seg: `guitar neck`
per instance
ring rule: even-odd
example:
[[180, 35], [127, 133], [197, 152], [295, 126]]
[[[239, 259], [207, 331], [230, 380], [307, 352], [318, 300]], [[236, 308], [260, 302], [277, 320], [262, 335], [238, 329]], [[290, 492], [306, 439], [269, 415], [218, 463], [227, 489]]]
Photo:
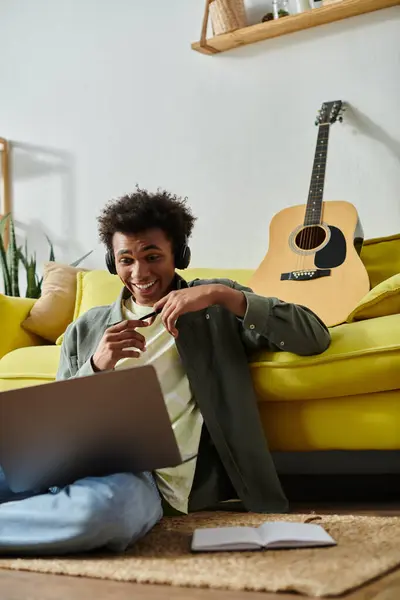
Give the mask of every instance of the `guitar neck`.
[[330, 127], [330, 124], [321, 124], [319, 128], [311, 179], [304, 222], [304, 225], [316, 225], [322, 223], [322, 214], [323, 194], [325, 178], [327, 156]]

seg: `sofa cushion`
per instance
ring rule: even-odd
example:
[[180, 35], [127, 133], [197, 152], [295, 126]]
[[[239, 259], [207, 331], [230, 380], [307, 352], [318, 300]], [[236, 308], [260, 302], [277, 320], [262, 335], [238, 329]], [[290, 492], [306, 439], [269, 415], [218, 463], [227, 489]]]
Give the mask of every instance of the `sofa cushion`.
[[400, 234], [390, 236], [377, 238], [372, 238], [364, 242], [361, 253], [361, 258], [368, 272], [371, 288], [385, 280], [400, 272]]
[[296, 402], [262, 402], [258, 404], [261, 420], [268, 439], [269, 446], [272, 451], [312, 451], [335, 450], [400, 450], [400, 390], [367, 394], [310, 400], [300, 400]]
[[369, 319], [394, 314], [400, 313], [400, 273], [399, 273], [382, 282], [368, 292], [349, 316], [347, 320], [348, 323], [358, 320]]
[[[287, 353], [261, 354], [252, 365], [252, 374], [260, 401], [258, 406], [271, 451], [348, 450], [387, 450], [400, 449], [400, 387], [398, 330], [400, 326], [400, 314], [341, 326], [332, 331], [332, 346], [322, 355], [311, 357], [300, 357]], [[16, 349], [0, 359], [0, 391], [53, 382], [58, 366], [60, 349], [57, 345]], [[393, 390], [384, 392], [374, 391], [379, 388]]]
[[37, 336], [21, 328], [21, 323], [28, 315], [34, 303], [34, 300], [26, 298], [6, 296], [0, 293], [0, 322], [1, 326], [0, 333], [0, 358], [10, 352], [17, 348], [27, 346], [43, 344], [43, 340]]
[[35, 303], [32, 308], [28, 317], [23, 321], [22, 326], [25, 330], [32, 332], [51, 342], [55, 342], [59, 336], [63, 333], [68, 325], [72, 321], [76, 297], [76, 276], [82, 269], [51, 261], [44, 264], [44, 270], [41, 296]]
[[255, 388], [261, 400], [292, 401], [331, 398], [400, 389], [400, 314], [388, 316], [341, 325], [331, 329], [332, 341], [330, 347], [321, 355], [304, 357], [286, 352], [268, 353], [260, 353], [254, 357], [251, 366]]
[[0, 392], [10, 391], [16, 389], [27, 387], [35, 386], [50, 383], [53, 380], [36, 378], [31, 379], [27, 378], [23, 379], [4, 379], [0, 377]]
[[[48, 263], [45, 267], [42, 298], [37, 301], [30, 316], [24, 323], [24, 328], [58, 344], [62, 342], [62, 335], [69, 323], [94, 306], [108, 304], [114, 301], [120, 289], [121, 285], [116, 276], [112, 276], [106, 270], [94, 270], [94, 278], [74, 280], [76, 272], [86, 271], [55, 263]], [[367, 269], [372, 287], [400, 271], [400, 235], [365, 240], [361, 257]], [[192, 268], [179, 273], [186, 279], [224, 277], [235, 280], [242, 284], [247, 285], [254, 271], [253, 269], [224, 269]], [[63, 277], [59, 277], [62, 268], [66, 269]], [[99, 289], [94, 289], [97, 281], [100, 285]], [[75, 289], [81, 284], [82, 290]], [[55, 307], [55, 299], [57, 303], [57, 311]], [[60, 302], [64, 308], [60, 310]], [[70, 281], [72, 275], [74, 281]]]
[[[258, 406], [271, 451], [349, 450], [388, 450], [400, 449], [400, 392], [397, 390], [345, 397], [338, 397], [287, 402], [278, 401], [260, 402]], [[54, 379], [58, 364], [60, 349], [54, 345], [15, 350], [0, 360], [0, 392], [18, 388], [48, 383]], [[264, 372], [264, 378], [268, 377], [268, 372]]]
[[87, 273], [81, 273], [77, 274], [77, 289], [74, 316], [75, 320], [92, 308], [98, 306], [108, 305], [114, 302], [117, 298], [123, 286], [122, 282], [117, 275], [113, 275], [104, 270], [94, 270]]
[[[117, 297], [122, 285], [118, 277], [103, 270], [83, 271], [77, 274], [75, 307], [72, 319], [70, 314], [67, 326], [71, 320], [75, 320], [85, 312], [95, 306], [111, 304]], [[371, 286], [375, 286], [382, 281], [400, 271], [400, 235], [381, 238], [375, 238], [365, 241], [362, 251], [361, 256], [369, 274]], [[178, 273], [188, 280], [199, 278], [205, 279], [218, 277], [232, 279], [247, 286], [255, 269], [191, 268]], [[63, 331], [59, 331], [60, 335], [56, 341], [57, 346], [61, 344], [63, 339]]]
[[60, 347], [53, 345], [49, 346], [43, 346], [19, 348], [5, 355], [0, 361], [0, 378], [4, 380], [30, 380], [51, 381], [55, 379], [60, 357]]

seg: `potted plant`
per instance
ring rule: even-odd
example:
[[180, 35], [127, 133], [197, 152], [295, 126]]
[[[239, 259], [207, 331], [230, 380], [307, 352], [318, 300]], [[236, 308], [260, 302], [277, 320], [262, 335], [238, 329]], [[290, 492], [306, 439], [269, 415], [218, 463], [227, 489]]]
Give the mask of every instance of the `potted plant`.
[[[41, 290], [43, 278], [38, 276], [37, 267], [36, 254], [28, 255], [27, 241], [23, 246], [17, 246], [14, 224], [10, 214], [8, 214], [0, 218], [0, 269], [2, 273], [4, 290], [5, 295], [14, 296], [20, 296], [19, 279], [19, 270], [21, 262], [26, 272], [26, 297], [31, 298], [39, 298], [41, 294]], [[55, 261], [54, 249], [50, 240], [46, 235], [50, 249], [49, 261]], [[70, 265], [77, 266], [93, 252], [90, 251]], [[8, 225], [9, 231], [9, 242], [6, 248], [4, 233]]]

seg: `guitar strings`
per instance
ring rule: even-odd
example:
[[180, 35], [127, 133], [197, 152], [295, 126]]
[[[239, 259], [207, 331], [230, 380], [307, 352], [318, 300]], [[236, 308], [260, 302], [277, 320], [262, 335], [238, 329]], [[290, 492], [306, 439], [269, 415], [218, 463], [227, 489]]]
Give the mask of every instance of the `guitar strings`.
[[[309, 239], [311, 234], [310, 229], [308, 222], [309, 221], [311, 204], [314, 198], [313, 183], [313, 174], [312, 172], [309, 194], [307, 203], [306, 207], [305, 220], [300, 236], [300, 247], [302, 250], [300, 257], [300, 262], [298, 270], [301, 271], [305, 270], [306, 253], [309, 243]], [[315, 157], [314, 158], [314, 166], [315, 164]], [[317, 152], [318, 143], [316, 150]], [[314, 173], [314, 167], [313, 170]]]
[[[322, 187], [316, 192], [320, 193], [321, 197], [320, 208], [320, 212], [318, 221], [319, 225], [322, 225], [323, 219], [322, 217], [323, 213], [323, 194], [325, 174], [327, 157], [328, 144], [330, 129], [330, 124], [328, 123], [323, 131], [323, 135], [321, 141], [321, 145], [324, 147], [319, 149], [321, 150], [319, 159], [320, 163], [319, 168], [321, 167], [323, 172], [323, 177], [320, 177], [321, 172], [319, 170], [318, 177], [320, 180], [317, 185]], [[318, 240], [318, 235], [319, 229], [316, 229], [316, 237], [314, 241], [314, 245], [316, 245]]]
[[[318, 141], [315, 159], [315, 166], [318, 170], [315, 178], [313, 178], [312, 188], [313, 186], [312, 194], [314, 201], [318, 195], [321, 194], [320, 208], [320, 212], [318, 220], [318, 223], [314, 223], [314, 218], [310, 230], [310, 237], [308, 241], [309, 249], [316, 248], [318, 241], [319, 229], [318, 225], [322, 225], [322, 208], [323, 183], [324, 177], [320, 178], [321, 169], [325, 172], [327, 150], [327, 146], [330, 128], [329, 122], [328, 124], [320, 125], [320, 129], [318, 137]], [[318, 160], [320, 164], [316, 164]], [[319, 182], [315, 180], [319, 178]], [[311, 212], [315, 212], [313, 208]], [[321, 189], [317, 186], [322, 186]]]
[[[316, 172], [318, 156], [319, 146], [321, 142], [322, 130], [322, 125], [319, 126], [317, 145], [315, 154], [313, 170], [312, 179], [312, 195], [313, 201], [311, 207], [311, 212], [310, 217], [313, 217], [313, 214], [316, 196], [316, 192], [315, 188], [317, 184], [316, 181]], [[313, 246], [314, 238], [314, 231], [315, 227], [313, 218], [311, 219], [312, 223], [310, 230], [310, 236], [308, 242], [308, 246], [310, 250]]]
[[312, 231], [312, 224], [310, 227], [310, 219], [312, 215], [312, 207], [314, 203], [315, 198], [314, 185], [314, 174], [320, 136], [321, 130], [321, 124], [319, 127], [317, 139], [317, 144], [315, 152], [313, 168], [311, 179], [309, 197], [306, 210], [306, 217], [304, 243], [302, 244], [303, 250], [302, 270], [304, 270], [307, 255], [307, 251], [311, 246], [313, 232]]
[[[319, 182], [320, 176], [321, 162], [325, 175], [325, 170], [327, 154], [327, 149], [330, 127], [330, 123], [321, 123], [319, 126], [317, 141], [308, 199], [306, 204], [305, 219], [298, 238], [298, 245], [301, 250], [296, 259], [296, 271], [305, 271], [306, 257], [310, 256], [307, 251], [315, 248], [318, 242], [319, 228], [322, 224], [322, 214], [323, 206], [322, 202], [323, 184], [324, 176]], [[315, 202], [320, 191], [321, 193], [320, 213], [317, 224], [313, 217]], [[322, 188], [317, 188], [322, 184]], [[324, 148], [320, 147], [325, 144]], [[315, 264], [315, 256], [314, 258], [314, 266]]]
[[[342, 106], [342, 102], [335, 102], [333, 103], [324, 103], [316, 122], [319, 123], [317, 142], [310, 185], [303, 226], [298, 235], [298, 245], [301, 251], [298, 254], [296, 261], [296, 267], [298, 271], [304, 271], [306, 257], [313, 255], [314, 261], [313, 269], [316, 269], [315, 262], [316, 248], [323, 243], [326, 237], [326, 233], [323, 226], [323, 220], [324, 206], [323, 197], [326, 168], [329, 137], [331, 123], [335, 123]], [[320, 195], [318, 220], [316, 222], [315, 203]], [[342, 116], [338, 120], [343, 121]], [[328, 111], [330, 114], [327, 119]], [[323, 234], [321, 237], [321, 228]], [[300, 262], [300, 268], [297, 266]], [[310, 250], [314, 251], [309, 254]]]

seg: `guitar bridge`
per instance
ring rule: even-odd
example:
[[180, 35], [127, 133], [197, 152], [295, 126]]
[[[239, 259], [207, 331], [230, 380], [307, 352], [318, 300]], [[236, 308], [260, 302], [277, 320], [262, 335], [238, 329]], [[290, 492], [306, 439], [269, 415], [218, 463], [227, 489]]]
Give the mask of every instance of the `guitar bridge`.
[[281, 280], [302, 281], [307, 281], [323, 277], [330, 276], [331, 272], [331, 269], [315, 269], [313, 270], [302, 270], [294, 271], [286, 273], [282, 273], [280, 278]]

